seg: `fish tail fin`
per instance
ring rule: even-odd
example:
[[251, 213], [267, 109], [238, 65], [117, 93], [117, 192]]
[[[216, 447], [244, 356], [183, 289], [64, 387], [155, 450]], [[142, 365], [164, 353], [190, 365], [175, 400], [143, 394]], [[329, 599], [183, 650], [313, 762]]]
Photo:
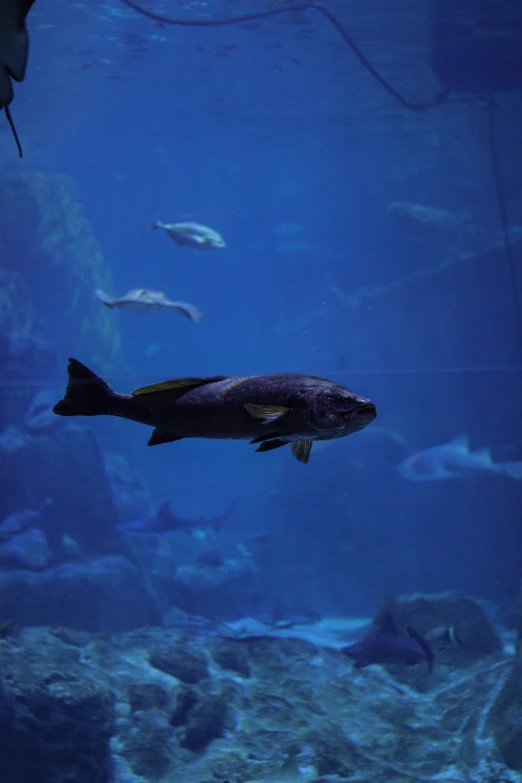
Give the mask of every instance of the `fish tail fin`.
[[68, 368], [69, 379], [64, 398], [53, 407], [53, 413], [64, 416], [75, 416], [80, 415], [89, 416], [109, 414], [112, 400], [116, 397], [114, 392], [102, 379], [80, 362], [70, 357]]
[[237, 500], [233, 500], [229, 505], [227, 509], [221, 514], [211, 519], [210, 524], [215, 533], [219, 533], [222, 529], [225, 522], [234, 510], [237, 504]]
[[97, 297], [106, 307], [111, 308], [114, 306], [114, 298], [110, 296], [103, 291], [98, 288], [95, 292]]
[[425, 654], [428, 666], [428, 671], [430, 674], [433, 670], [434, 660], [435, 656], [432, 648], [428, 641], [423, 637], [420, 633], [410, 626], [408, 626], [407, 629], [408, 634], [419, 646]]
[[518, 480], [522, 480], [522, 461], [516, 462], [510, 462], [498, 463], [498, 467], [501, 468], [503, 474], [513, 479]]

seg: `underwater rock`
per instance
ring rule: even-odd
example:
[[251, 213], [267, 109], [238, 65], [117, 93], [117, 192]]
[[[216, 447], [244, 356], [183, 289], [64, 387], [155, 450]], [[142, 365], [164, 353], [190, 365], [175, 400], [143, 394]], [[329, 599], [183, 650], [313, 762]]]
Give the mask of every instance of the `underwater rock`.
[[246, 677], [250, 677], [250, 667], [248, 655], [244, 648], [232, 643], [222, 642], [211, 650], [212, 658], [223, 670], [234, 671]]
[[[500, 638], [481, 606], [471, 597], [460, 593], [447, 592], [436, 594], [406, 594], [385, 598], [373, 621], [373, 625], [378, 626], [385, 614], [391, 613], [398, 632], [406, 634], [408, 625], [429, 639], [435, 637], [431, 643], [435, 653], [435, 666], [445, 664], [455, 667], [467, 667], [485, 657], [501, 652], [502, 646]], [[450, 634], [443, 634], [446, 629]]]
[[159, 643], [149, 652], [149, 660], [152, 666], [178, 679], [185, 684], [194, 684], [209, 676], [208, 670], [205, 656], [200, 652], [190, 648], [186, 645], [174, 644], [168, 640], [164, 644]]
[[522, 773], [522, 586], [521, 586], [516, 629], [516, 644], [515, 659], [510, 673], [494, 702], [488, 716], [488, 728], [494, 737], [501, 756], [507, 766]]
[[[1, 265], [7, 272], [14, 271], [22, 278], [27, 299], [17, 303], [18, 307], [30, 307], [32, 331], [53, 344], [58, 354], [68, 356], [73, 351], [93, 363], [101, 371], [112, 373], [126, 369], [121, 353], [119, 329], [110, 312], [101, 307], [91, 292], [97, 288], [111, 290], [112, 276], [103, 258], [101, 247], [94, 237], [92, 227], [85, 214], [74, 180], [64, 175], [35, 171], [3, 172], [0, 190], [0, 251]], [[26, 225], [32, 226], [30, 232], [23, 230]]]
[[15, 617], [23, 625], [49, 624], [60, 625], [92, 632], [105, 631], [118, 632], [145, 625], [151, 621], [150, 610], [141, 586], [139, 575], [134, 565], [124, 557], [109, 556], [80, 563], [63, 564], [40, 572], [18, 571], [0, 573], [0, 604], [3, 614]]
[[169, 701], [169, 698], [165, 690], [158, 685], [153, 683], [134, 683], [129, 686], [128, 693], [129, 704], [131, 712], [140, 711], [151, 709], [162, 709], [166, 707]]
[[169, 722], [172, 727], [177, 728], [187, 724], [189, 712], [195, 705], [198, 701], [198, 695], [194, 689], [181, 686], [176, 692], [174, 708], [171, 714]]
[[222, 737], [224, 732], [227, 714], [227, 703], [221, 694], [208, 694], [200, 699], [193, 707], [188, 714], [184, 737], [180, 742], [181, 746], [197, 753], [202, 751], [213, 740]]
[[60, 550], [62, 536], [67, 535], [75, 540], [84, 554], [103, 554], [120, 551], [120, 540], [115, 528], [118, 523], [118, 515], [112, 501], [111, 492], [97, 440], [91, 430], [68, 425], [53, 432], [29, 436], [25, 431], [11, 429], [0, 436], [0, 485], [5, 489], [0, 495], [0, 520], [15, 511], [26, 508], [31, 509], [38, 508], [48, 497], [52, 500], [45, 514], [45, 530], [52, 552]]
[[112, 779], [112, 764], [109, 741], [114, 732], [114, 712], [115, 696], [103, 673], [83, 666], [68, 654], [67, 646], [57, 640], [51, 641], [43, 631], [25, 637], [25, 644], [21, 649], [17, 643], [3, 644], [0, 650], [1, 689], [0, 732], [0, 743], [2, 763], [2, 778], [7, 783], [24, 780], [42, 783], [86, 783], [109, 783]]
[[54, 404], [57, 402], [57, 395], [55, 389], [45, 388], [36, 392], [33, 397], [24, 416], [24, 424], [27, 430], [31, 433], [40, 433], [54, 430], [61, 425], [53, 411]]
[[148, 781], [157, 780], [167, 772], [171, 759], [168, 746], [168, 741], [173, 730], [169, 724], [165, 715], [157, 708], [152, 708], [146, 711], [136, 713], [133, 717], [131, 726], [126, 735], [123, 745], [123, 752], [133, 772]]
[[105, 467], [112, 493], [113, 502], [118, 511], [121, 523], [125, 524], [149, 516], [154, 512], [148, 488], [143, 478], [132, 469], [127, 459], [121, 454], [111, 452], [105, 454], [104, 461]]
[[49, 393], [58, 380], [56, 352], [52, 345], [27, 334], [11, 331], [0, 331], [0, 432], [10, 425], [23, 425], [36, 393], [44, 391]]
[[[108, 783], [109, 778], [77, 773], [90, 737], [101, 774], [105, 774], [104, 740], [90, 716], [98, 714], [101, 727], [108, 726], [114, 698], [118, 707], [111, 749], [118, 783], [139, 774], [147, 780], [177, 780], [189, 783], [270, 779], [289, 753], [301, 749], [300, 766], [315, 771], [321, 780], [412, 781], [446, 780], [455, 783], [496, 783], [522, 780], [504, 761], [517, 753], [515, 691], [512, 711], [504, 700], [495, 711], [495, 702], [507, 689], [513, 661], [506, 655], [479, 660], [464, 670], [448, 665], [435, 668], [438, 686], [422, 695], [399, 683], [380, 666], [355, 671], [350, 661], [338, 651], [293, 639], [260, 639], [234, 643], [247, 654], [252, 676], [240, 679], [215, 666], [212, 677], [188, 687], [150, 664], [147, 653], [164, 643], [210, 657], [220, 642], [208, 635], [189, 640], [188, 634], [149, 626], [124, 633], [90, 637], [60, 628], [26, 628], [0, 642], [0, 751], [4, 783], [24, 781], [51, 783]], [[14, 772], [5, 768], [7, 739], [18, 738], [22, 730], [31, 733], [24, 748], [37, 747], [38, 774], [17, 765], [20, 757], [7, 756]], [[43, 760], [39, 745], [54, 741], [51, 731], [60, 726], [59, 742]], [[65, 774], [61, 749], [68, 742], [70, 772]], [[36, 702], [34, 721], [24, 722], [28, 706]], [[500, 742], [514, 738], [505, 753]], [[110, 681], [110, 706], [104, 695]], [[19, 724], [11, 722], [15, 714], [24, 719]], [[71, 712], [64, 716], [64, 704], [71, 704]], [[92, 704], [81, 695], [91, 692]], [[502, 721], [507, 714], [511, 727]], [[77, 704], [84, 712], [77, 716]]]
[[4, 544], [0, 544], [0, 567], [17, 569], [15, 568], [26, 569], [32, 571], [38, 571], [47, 567], [51, 561], [51, 555], [46, 534], [38, 528], [32, 527], [19, 534], [14, 536]]
[[522, 656], [519, 655], [513, 666], [512, 672], [505, 682], [492, 707], [488, 716], [488, 727], [495, 739], [500, 755], [507, 766], [522, 773]]
[[249, 558], [245, 558], [239, 559], [229, 559], [221, 566], [217, 567], [199, 564], [180, 567], [176, 570], [174, 582], [179, 598], [179, 607], [184, 611], [192, 615], [201, 615], [209, 617], [237, 616], [241, 614], [241, 610], [247, 594], [253, 590], [255, 583], [256, 568]]

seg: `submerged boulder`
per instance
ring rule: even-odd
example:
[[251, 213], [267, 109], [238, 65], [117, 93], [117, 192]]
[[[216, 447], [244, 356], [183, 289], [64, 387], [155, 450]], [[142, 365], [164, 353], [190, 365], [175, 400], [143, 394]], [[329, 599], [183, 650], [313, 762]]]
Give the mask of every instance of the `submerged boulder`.
[[0, 649], [1, 692], [0, 727], [0, 744], [2, 764], [2, 782], [13, 783], [24, 780], [42, 783], [109, 783], [113, 778], [109, 741], [114, 732], [114, 712], [115, 696], [103, 673], [79, 664], [77, 650], [49, 637], [43, 629], [40, 635], [34, 632], [23, 639], [21, 646], [18, 642], [4, 643]]
[[98, 443], [91, 430], [67, 423], [53, 431], [30, 436], [25, 430], [12, 428], [0, 435], [0, 484], [3, 488], [0, 498], [0, 520], [21, 509], [36, 509], [47, 499], [51, 499], [45, 514], [45, 531], [52, 549], [58, 550], [62, 536], [69, 535], [75, 540], [84, 554], [102, 554], [119, 550], [119, 538], [115, 528], [119, 521]]
[[405, 594], [384, 599], [373, 621], [373, 625], [378, 627], [386, 614], [391, 614], [398, 632], [407, 634], [408, 625], [413, 628], [429, 640], [435, 652], [437, 664], [448, 664], [454, 667], [463, 667], [471, 665], [485, 657], [502, 652], [502, 644], [499, 636], [480, 604], [472, 597], [461, 593], [446, 592], [434, 594]]
[[141, 580], [135, 566], [124, 557], [112, 556], [82, 562], [65, 564], [39, 572], [17, 570], [0, 574], [0, 604], [4, 616], [16, 618], [21, 625], [47, 624], [64, 626], [93, 632], [104, 631], [119, 632], [145, 625], [151, 621], [151, 612], [141, 585]]
[[[10, 318], [3, 328], [22, 328], [51, 342], [60, 356], [69, 356], [72, 350], [95, 364], [100, 371], [121, 371], [123, 367], [118, 326], [108, 310], [102, 307], [94, 295], [94, 289], [111, 290], [111, 275], [84, 209], [75, 182], [68, 176], [38, 171], [3, 172], [0, 191], [0, 283], [3, 276], [16, 274], [21, 286], [11, 296], [9, 287], [1, 286], [3, 298], [7, 300], [1, 310], [16, 313], [25, 308], [29, 314], [22, 325]], [[20, 229], [29, 226], [30, 231]]]

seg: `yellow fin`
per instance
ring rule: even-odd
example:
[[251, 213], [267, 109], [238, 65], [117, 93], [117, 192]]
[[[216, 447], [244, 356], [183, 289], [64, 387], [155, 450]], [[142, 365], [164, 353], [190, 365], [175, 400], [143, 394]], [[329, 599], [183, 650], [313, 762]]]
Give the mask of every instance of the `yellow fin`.
[[283, 406], [261, 405], [250, 403], [246, 403], [244, 407], [251, 416], [257, 419], [262, 419], [264, 425], [275, 421], [288, 412], [290, 410]]
[[180, 395], [191, 389], [195, 388], [221, 380], [225, 380], [225, 376], [208, 378], [190, 378], [169, 380], [156, 384], [139, 388], [132, 392], [133, 397], [147, 394], [171, 391], [178, 391]]
[[299, 461], [303, 463], [308, 463], [313, 443], [312, 441], [308, 440], [304, 440], [302, 441], [296, 441], [291, 444], [291, 451], [295, 458]]

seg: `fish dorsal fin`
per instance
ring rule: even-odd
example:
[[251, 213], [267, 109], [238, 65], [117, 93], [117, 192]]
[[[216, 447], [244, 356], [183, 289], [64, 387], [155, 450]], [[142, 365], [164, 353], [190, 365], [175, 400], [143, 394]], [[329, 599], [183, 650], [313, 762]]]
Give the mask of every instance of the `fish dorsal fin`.
[[380, 622], [379, 631], [382, 633], [399, 635], [395, 625], [392, 614], [388, 611], [383, 617]]
[[409, 637], [415, 641], [419, 646], [425, 655], [428, 666], [428, 672], [431, 673], [433, 669], [434, 658], [434, 654], [430, 644], [428, 642], [421, 634], [412, 627], [408, 625], [407, 630]]
[[132, 397], [142, 396], [142, 395], [166, 392], [177, 392], [181, 396], [190, 390], [209, 384], [224, 380], [226, 380], [227, 376], [216, 376], [207, 378], [189, 378], [169, 380], [156, 384], [139, 388], [132, 392]]
[[450, 441], [447, 445], [450, 446], [456, 450], [464, 452], [469, 452], [469, 438], [465, 435], [459, 435]]
[[308, 463], [313, 443], [311, 440], [304, 440], [302, 441], [296, 441], [292, 443], [291, 447], [291, 451], [295, 458], [299, 461], [303, 463]]
[[296, 753], [290, 753], [287, 757], [279, 772], [278, 777], [282, 780], [288, 780], [302, 777], [301, 776], [301, 773], [298, 765]]
[[487, 448], [482, 448], [475, 451], [474, 455], [479, 458], [485, 463], [490, 464], [492, 463], [491, 451]]
[[163, 501], [165, 502], [161, 503], [158, 509], [157, 516], [159, 517], [163, 516], [164, 517], [167, 513], [170, 517], [171, 514], [169, 501]]

